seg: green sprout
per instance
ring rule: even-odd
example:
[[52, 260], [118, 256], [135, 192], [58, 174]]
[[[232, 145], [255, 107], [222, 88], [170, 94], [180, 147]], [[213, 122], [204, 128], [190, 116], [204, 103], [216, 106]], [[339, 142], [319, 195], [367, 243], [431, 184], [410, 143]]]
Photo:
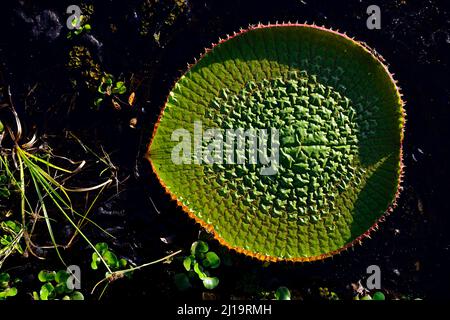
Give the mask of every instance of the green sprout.
[[[95, 245], [96, 251], [92, 253], [91, 267], [94, 271], [98, 269], [98, 263], [101, 263], [102, 259], [104, 260], [111, 271], [115, 271], [120, 270], [126, 267], [128, 263], [126, 259], [122, 258], [118, 258], [116, 254], [112, 251], [108, 247], [107, 243], [102, 242]], [[132, 273], [126, 273], [126, 276], [130, 277]]]
[[78, 36], [84, 33], [89, 33], [92, 29], [91, 25], [87, 23], [88, 18], [85, 16], [81, 15], [79, 18], [75, 17], [72, 19], [71, 24], [74, 29], [75, 30], [70, 30], [67, 35], [67, 39], [72, 39], [76, 36]]
[[112, 104], [116, 110], [121, 110], [121, 103], [126, 105], [126, 102], [123, 102], [118, 96], [126, 93], [127, 89], [123, 81], [119, 81], [115, 82], [113, 76], [105, 73], [105, 74], [102, 78], [101, 82], [97, 89], [97, 91], [101, 96], [96, 99], [94, 105], [98, 108], [103, 102], [106, 99], [110, 100]]
[[71, 288], [68, 285], [68, 280], [70, 275], [66, 270], [61, 270], [57, 272], [53, 271], [41, 270], [38, 275], [38, 278], [41, 283], [43, 283], [38, 293], [37, 291], [33, 292], [33, 300], [84, 300], [84, 297], [82, 293]]
[[221, 263], [219, 256], [214, 251], [209, 251], [209, 245], [205, 242], [200, 240], [193, 243], [190, 250], [191, 254], [183, 258], [183, 266], [187, 273], [179, 273], [174, 276], [175, 283], [180, 290], [185, 290], [191, 287], [191, 279], [197, 277], [202, 281], [204, 288], [211, 290], [218, 286], [219, 282], [219, 278], [210, 275], [210, 269], [215, 269], [219, 267]]
[[9, 274], [4, 272], [5, 273], [0, 273], [0, 301], [5, 300], [10, 297], [13, 297], [17, 295], [18, 291], [16, 287], [15, 286], [19, 281], [20, 283], [20, 279], [16, 279], [12, 280], [11, 279]]

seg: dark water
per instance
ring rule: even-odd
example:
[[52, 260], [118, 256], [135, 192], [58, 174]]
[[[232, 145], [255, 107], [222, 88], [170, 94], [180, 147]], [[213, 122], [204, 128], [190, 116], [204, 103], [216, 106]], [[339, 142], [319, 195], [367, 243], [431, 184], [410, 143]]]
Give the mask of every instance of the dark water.
[[[307, 264], [273, 264], [267, 267], [256, 261], [230, 252], [234, 265], [218, 269], [221, 285], [215, 290], [216, 296], [223, 298], [237, 297], [256, 298], [259, 291], [272, 291], [282, 284], [291, 288], [295, 296], [310, 299], [318, 297], [318, 287], [328, 287], [344, 299], [352, 296], [351, 284], [366, 277], [366, 268], [373, 264], [379, 265], [382, 273], [382, 287], [390, 298], [399, 297], [438, 299], [450, 299], [450, 214], [448, 198], [450, 118], [449, 96], [450, 10], [448, 1], [307, 1], [188, 1], [188, 7], [171, 26], [165, 22], [174, 5], [171, 0], [155, 6], [155, 15], [147, 19], [140, 8], [142, 1], [94, 1], [96, 10], [92, 18], [93, 38], [85, 37], [76, 41], [89, 47], [104, 68], [116, 75], [135, 76], [144, 81], [137, 91], [137, 105], [133, 110], [118, 112], [108, 109], [93, 112], [86, 106], [92, 103], [92, 97], [84, 92], [77, 93], [74, 108], [68, 108], [74, 94], [65, 65], [68, 51], [73, 43], [66, 40], [63, 30], [66, 18], [64, 1], [42, 1], [38, 4], [11, 3], [2, 22], [7, 24], [0, 29], [0, 59], [5, 80], [10, 84], [16, 99], [16, 106], [29, 131], [37, 124], [40, 133], [61, 136], [64, 129], [76, 132], [82, 140], [94, 147], [104, 146], [119, 169], [120, 179], [129, 178], [121, 186], [119, 196], [111, 189], [95, 214], [96, 219], [118, 238], [110, 244], [116, 251], [138, 264], [163, 256], [170, 250], [181, 248], [186, 250], [197, 237], [200, 230], [162, 191], [143, 156], [157, 116], [173, 83], [190, 62], [220, 37], [257, 22], [305, 21], [341, 30], [372, 47], [385, 58], [399, 83], [406, 101], [407, 125], [404, 147], [405, 179], [398, 207], [374, 235], [360, 246], [331, 259]], [[139, 272], [131, 280], [115, 282], [106, 294], [106, 299], [134, 298], [143, 296], [168, 298], [173, 297], [201, 299], [201, 288], [179, 294], [171, 281], [172, 274], [181, 270], [181, 264], [169, 265], [158, 265]], [[20, 259], [11, 260], [9, 267], [21, 265], [15, 272], [25, 277], [24, 288], [35, 289], [37, 284], [28, 274], [35, 273], [41, 268], [61, 268], [59, 262], [50, 254], [46, 262]], [[72, 250], [65, 252], [68, 261], [87, 269], [90, 250], [79, 240]], [[382, 30], [367, 30], [366, 25], [366, 7], [378, 3], [382, 12]], [[75, 147], [62, 139], [54, 138], [54, 147], [60, 154], [67, 152], [74, 157], [83, 157]], [[150, 35], [140, 37], [141, 23], [146, 19], [150, 21]], [[102, 274], [89, 272], [85, 279], [89, 288]], [[138, 129], [130, 129], [127, 122], [131, 116], [138, 116]], [[160, 31], [160, 45], [153, 40], [154, 31]], [[91, 230], [95, 242], [106, 238]], [[111, 33], [111, 23], [118, 27], [115, 33]], [[211, 246], [220, 251], [219, 245], [213, 241]], [[38, 87], [28, 94], [36, 82]]]

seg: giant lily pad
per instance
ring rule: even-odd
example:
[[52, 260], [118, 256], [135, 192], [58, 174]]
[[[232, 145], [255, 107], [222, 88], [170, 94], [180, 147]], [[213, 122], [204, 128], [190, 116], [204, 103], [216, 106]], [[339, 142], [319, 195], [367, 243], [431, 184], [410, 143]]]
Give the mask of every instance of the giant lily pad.
[[[262, 260], [311, 261], [331, 256], [359, 242], [371, 232], [396, 203], [402, 173], [402, 145], [404, 121], [403, 103], [395, 82], [379, 56], [365, 46], [340, 33], [315, 26], [291, 24], [251, 27], [221, 41], [202, 56], [175, 84], [156, 124], [148, 154], [153, 169], [164, 188], [188, 214], [214, 235], [223, 245]], [[239, 146], [239, 130], [255, 129], [256, 138], [251, 134]]]

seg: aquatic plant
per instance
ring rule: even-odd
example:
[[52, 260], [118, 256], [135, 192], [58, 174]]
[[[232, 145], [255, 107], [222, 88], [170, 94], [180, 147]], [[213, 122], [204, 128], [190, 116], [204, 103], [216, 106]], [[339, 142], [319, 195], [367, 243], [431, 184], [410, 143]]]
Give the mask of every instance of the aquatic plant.
[[35, 290], [33, 293], [33, 300], [84, 300], [84, 296], [80, 291], [74, 290], [74, 288], [68, 286], [68, 280], [71, 275], [67, 271], [63, 270], [57, 271], [59, 272], [45, 270], [41, 270], [38, 275], [38, 279], [42, 284], [38, 294]]
[[[0, 249], [0, 268], [7, 257], [16, 251], [25, 255], [29, 253], [39, 258], [44, 259], [36, 253], [36, 249], [48, 247], [35, 244], [33, 240], [33, 234], [38, 221], [44, 221], [48, 231], [48, 235], [59, 258], [65, 264], [64, 260], [61, 254], [61, 247], [66, 248], [70, 247], [74, 239], [79, 235], [95, 250], [94, 246], [81, 229], [85, 224], [90, 223], [109, 235], [111, 235], [88, 217], [90, 212], [101, 193], [113, 180], [110, 179], [96, 186], [84, 188], [68, 188], [64, 182], [80, 171], [85, 165], [86, 161], [75, 162], [65, 157], [56, 156], [49, 147], [39, 143], [39, 140], [35, 134], [28, 142], [23, 142], [22, 124], [14, 107], [10, 90], [8, 89], [9, 102], [4, 105], [10, 112], [15, 123], [4, 125], [7, 130], [9, 139], [9, 145], [4, 145], [4, 141], [0, 141], [0, 174], [4, 179], [9, 195], [7, 200], [14, 211], [9, 214], [21, 222], [17, 222], [10, 220], [0, 221], [3, 234]], [[51, 208], [73, 227], [74, 233], [66, 245], [58, 244], [54, 231], [55, 219], [51, 214]], [[74, 207], [71, 195], [75, 193], [84, 193], [99, 190], [93, 201], [89, 202], [89, 206], [82, 214]], [[76, 166], [73, 170], [56, 162], [62, 159], [72, 167]], [[108, 266], [100, 255], [101, 260], [109, 271]], [[24, 242], [24, 250], [20, 241]]]
[[15, 285], [19, 282], [20, 282], [20, 279], [16, 279], [12, 280], [9, 273], [3, 272], [1, 273], [0, 274], [0, 301], [5, 300], [8, 298], [13, 297], [17, 295], [18, 291]]
[[[102, 242], [95, 245], [96, 250], [92, 254], [91, 267], [94, 271], [98, 269], [98, 264], [102, 262], [102, 258], [106, 263], [111, 271], [116, 271], [125, 268], [129, 262], [123, 258], [118, 258], [116, 254], [108, 247], [107, 243]], [[131, 272], [126, 275], [131, 276]]]
[[275, 299], [278, 300], [291, 300], [291, 295], [290, 290], [286, 287], [282, 286], [277, 289], [275, 293]]
[[221, 260], [215, 252], [209, 250], [209, 245], [205, 242], [200, 240], [194, 242], [191, 246], [190, 255], [183, 258], [183, 266], [187, 273], [179, 273], [174, 276], [175, 283], [180, 290], [184, 290], [191, 287], [191, 280], [196, 277], [202, 281], [203, 285], [206, 289], [214, 289], [219, 283], [219, 278], [211, 275], [211, 269], [215, 269], [219, 267], [221, 263]]
[[[341, 33], [320, 27], [300, 24], [256, 25], [228, 37], [212, 47], [176, 82], [157, 121], [147, 154], [153, 169], [164, 188], [185, 211], [226, 246], [244, 254], [263, 260], [311, 261], [331, 256], [359, 243], [372, 232], [397, 203], [402, 175], [402, 145], [405, 116], [400, 92], [381, 57], [366, 46]], [[246, 161], [236, 164], [219, 157], [229, 142], [215, 133], [238, 128], [262, 129], [275, 128], [279, 138], [278, 145], [272, 140], [266, 151], [279, 153], [279, 160], [252, 162], [250, 148], [234, 150], [231, 155], [244, 157]], [[217, 131], [200, 131], [200, 142], [196, 146], [197, 129], [199, 123]], [[261, 169], [274, 168], [275, 174], [263, 175]], [[174, 151], [179, 151], [180, 159], [174, 162]], [[252, 156], [264, 159], [260, 151]]]

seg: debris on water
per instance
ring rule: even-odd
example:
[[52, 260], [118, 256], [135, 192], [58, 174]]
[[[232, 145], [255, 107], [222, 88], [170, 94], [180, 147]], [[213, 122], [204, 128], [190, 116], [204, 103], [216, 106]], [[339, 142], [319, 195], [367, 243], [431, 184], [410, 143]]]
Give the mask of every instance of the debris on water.
[[[414, 162], [418, 162], [420, 159], [420, 157], [424, 155], [424, 151], [420, 148], [417, 148], [417, 152], [420, 154], [417, 158], [414, 152], [412, 153], [412, 157], [414, 161]], [[418, 158], [419, 156], [419, 160]]]
[[423, 203], [421, 199], [418, 199], [417, 202], [417, 206], [419, 213], [424, 214], [424, 210]]
[[171, 244], [173, 241], [175, 237], [176, 236], [171, 235], [171, 236], [164, 237], [160, 237], [161, 242], [165, 243], [166, 244]]
[[361, 279], [360, 281], [359, 279], [357, 283], [352, 283], [351, 285], [354, 292], [360, 295], [364, 295], [367, 291], [361, 283]]
[[33, 18], [29, 17], [25, 12], [21, 11], [17, 12], [21, 19], [32, 26], [31, 30], [32, 34], [35, 39], [44, 38], [47, 40], [52, 41], [59, 37], [62, 27], [58, 15], [54, 11], [50, 10], [44, 10]]
[[416, 261], [414, 265], [415, 265], [415, 269], [416, 271], [420, 271], [421, 267], [420, 261]]
[[121, 209], [122, 210], [116, 210], [108, 208], [106, 207], [108, 206], [102, 206], [98, 208], [98, 213], [102, 215], [117, 216], [124, 216], [125, 214], [125, 210]]

